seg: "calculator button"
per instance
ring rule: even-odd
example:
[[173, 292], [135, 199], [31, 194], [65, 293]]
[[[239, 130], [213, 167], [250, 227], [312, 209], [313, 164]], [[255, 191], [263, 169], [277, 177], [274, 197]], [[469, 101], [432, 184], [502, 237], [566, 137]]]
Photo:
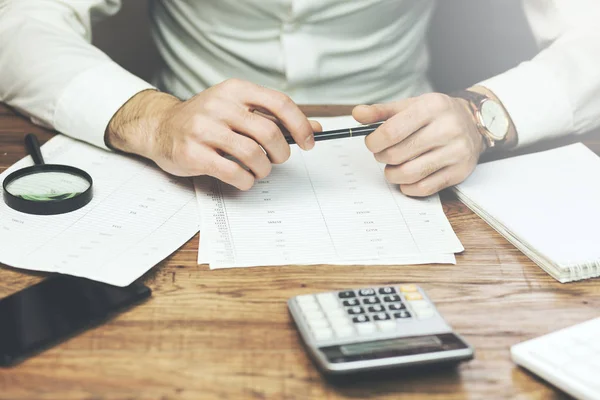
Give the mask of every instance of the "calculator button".
[[317, 295], [317, 300], [324, 310], [325, 309], [333, 307], [339, 307], [338, 299], [336, 297], [333, 293], [322, 293]]
[[405, 310], [406, 308], [405, 304], [403, 303], [397, 302], [399, 303], [393, 303], [388, 305], [388, 310], [390, 311], [394, 311]]
[[319, 310], [317, 310], [315, 311], [305, 312], [304, 314], [307, 320], [324, 320], [325, 318], [325, 316], [323, 312]]
[[331, 324], [334, 329], [337, 328], [347, 326], [352, 326], [352, 325], [349, 319], [345, 317], [343, 318], [345, 319], [335, 319], [331, 320]]
[[351, 322], [349, 319], [345, 318], [346, 319], [330, 319], [330, 325], [335, 329], [340, 328], [346, 326], [351, 326]]
[[327, 316], [330, 320], [333, 319], [346, 319], [346, 314], [345, 310], [337, 308], [333, 309], [327, 309], [325, 312]]
[[296, 297], [296, 300], [298, 304], [312, 304], [316, 303], [316, 301], [313, 295], [301, 295]]
[[418, 292], [418, 288], [416, 285], [410, 284], [408, 285], [401, 285], [400, 287], [400, 291], [404, 293], [417, 292]]
[[329, 328], [329, 324], [327, 320], [323, 319], [311, 319], [307, 321], [309, 325], [313, 331], [316, 330], [327, 328]]
[[341, 338], [345, 338], [350, 337], [354, 335], [354, 330], [352, 326], [348, 325], [343, 325], [345, 326], [334, 327], [334, 330], [336, 337]]
[[383, 287], [378, 290], [379, 294], [385, 295], [388, 294], [395, 294], [396, 292], [395, 288], [391, 287]]
[[370, 313], [374, 313], [381, 312], [385, 311], [385, 308], [381, 305], [376, 305], [368, 308], [368, 310]]
[[374, 296], [376, 293], [374, 289], [362, 289], [359, 291], [359, 295], [362, 296]]
[[360, 304], [358, 299], [348, 299], [350, 300], [345, 300], [343, 301], [343, 305], [347, 307], [356, 306], [357, 306]]
[[410, 312], [406, 311], [401, 311], [397, 313], [395, 313], [393, 314], [394, 318], [399, 319], [404, 319], [411, 318], [411, 316]]
[[303, 313], [307, 314], [309, 313], [316, 312], [320, 312], [320, 308], [316, 302], [314, 303], [300, 303], [298, 304]]
[[354, 335], [355, 330], [354, 329], [353, 325], [349, 324], [341, 324], [339, 325], [333, 325], [332, 328], [334, 332], [337, 337], [348, 337]]
[[363, 314], [364, 313], [364, 309], [361, 307], [353, 307], [348, 309], [347, 310], [348, 314], [353, 315], [359, 314]]
[[404, 296], [406, 300], [411, 301], [422, 300], [423, 298], [423, 297], [420, 293], [416, 292], [417, 293], [404, 293]]
[[333, 331], [329, 328], [325, 328], [321, 329], [317, 329], [313, 330], [313, 335], [317, 341], [329, 340], [329, 339], [333, 338]]
[[385, 320], [383, 321], [378, 321], [377, 324], [379, 330], [384, 331], [390, 331], [395, 330], [397, 329], [397, 325], [396, 321], [392, 320]]
[[412, 310], [417, 310], [431, 308], [431, 307], [430, 303], [424, 300], [418, 300], [414, 301], [410, 301], [410, 306], [414, 309]]
[[434, 316], [434, 312], [433, 309], [429, 308], [427, 309], [416, 310], [416, 314], [419, 319], [425, 319], [430, 318]]
[[338, 297], [341, 299], [344, 299], [356, 297], [356, 294], [352, 291], [343, 291], [338, 293]]
[[370, 321], [369, 317], [365, 315], [358, 315], [352, 319], [353, 323], [358, 324], [364, 323]]
[[373, 320], [376, 321], [380, 321], [389, 320], [390, 318], [390, 317], [387, 313], [381, 312], [383, 313], [379, 313], [373, 316]]
[[367, 322], [362, 324], [356, 325], [356, 329], [359, 335], [368, 335], [373, 333], [376, 332], [376, 325], [371, 322]]
[[378, 297], [368, 297], [363, 299], [363, 304], [366, 305], [376, 304], [380, 303], [380, 301]]
[[383, 298], [384, 302], [400, 302], [402, 299], [397, 295], [390, 295], [388, 296], [384, 296]]

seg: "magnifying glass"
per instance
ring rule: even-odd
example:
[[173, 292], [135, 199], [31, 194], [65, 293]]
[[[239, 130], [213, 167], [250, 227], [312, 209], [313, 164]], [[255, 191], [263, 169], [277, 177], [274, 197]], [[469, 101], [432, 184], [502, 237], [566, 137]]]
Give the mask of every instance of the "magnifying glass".
[[78, 209], [88, 204], [92, 198], [92, 187], [93, 181], [91, 176], [83, 170], [71, 166], [52, 164], [45, 164], [37, 137], [29, 133], [25, 138], [26, 147], [36, 165], [18, 170], [8, 175], [3, 182], [3, 197], [6, 204], [15, 210], [29, 214], [44, 215], [52, 215], [70, 212]]

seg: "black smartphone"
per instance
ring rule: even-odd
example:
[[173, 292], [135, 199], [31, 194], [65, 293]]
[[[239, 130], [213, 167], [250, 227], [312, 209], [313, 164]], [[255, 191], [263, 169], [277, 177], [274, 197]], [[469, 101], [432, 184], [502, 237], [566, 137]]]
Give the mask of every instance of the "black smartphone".
[[0, 366], [11, 366], [85, 329], [99, 324], [118, 312], [149, 297], [151, 293], [149, 288], [141, 284], [133, 284], [127, 287], [118, 287], [81, 278], [64, 275], [56, 275], [30, 287], [24, 289], [0, 300]]

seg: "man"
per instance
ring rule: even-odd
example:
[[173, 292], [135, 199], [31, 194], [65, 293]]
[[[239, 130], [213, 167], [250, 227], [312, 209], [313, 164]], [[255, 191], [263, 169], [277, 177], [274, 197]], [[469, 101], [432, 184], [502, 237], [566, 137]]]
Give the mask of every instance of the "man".
[[[357, 106], [352, 113], [360, 123], [387, 121], [366, 139], [366, 145], [378, 161], [386, 163], [385, 176], [408, 195], [425, 196], [462, 181], [473, 171], [481, 153], [494, 148], [509, 148], [553, 136], [584, 133], [600, 126], [600, 2], [596, 0], [524, 0], [528, 18], [542, 50], [536, 58], [453, 97], [432, 93], [426, 78], [427, 60], [425, 37], [434, 0], [155, 0], [150, 3], [154, 38], [165, 64], [154, 83], [162, 92], [119, 67], [90, 44], [92, 22], [119, 11], [120, 0], [0, 0], [0, 98], [39, 123], [93, 144], [147, 157], [172, 174], [184, 176], [208, 174], [244, 190], [270, 172], [272, 163], [283, 163], [291, 154], [280, 127], [285, 127], [304, 151], [314, 147], [313, 131], [321, 128], [302, 114], [296, 103], [378, 104]], [[236, 156], [250, 171], [225, 158], [226, 154]]]

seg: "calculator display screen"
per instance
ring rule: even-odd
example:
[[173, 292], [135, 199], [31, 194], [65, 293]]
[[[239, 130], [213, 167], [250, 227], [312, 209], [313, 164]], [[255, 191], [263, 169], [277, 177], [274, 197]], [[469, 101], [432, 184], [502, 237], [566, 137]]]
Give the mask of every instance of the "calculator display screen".
[[340, 350], [344, 355], [348, 356], [368, 354], [389, 350], [395, 350], [399, 351], [417, 349], [441, 349], [442, 342], [435, 336], [421, 336], [423, 337], [402, 338], [369, 342], [365, 343], [359, 343], [340, 346]]
[[328, 359], [331, 363], [338, 363], [406, 356], [462, 349], [467, 349], [468, 347], [462, 340], [452, 333], [444, 333], [446, 334], [428, 335], [378, 340], [366, 342], [322, 347], [319, 349]]

